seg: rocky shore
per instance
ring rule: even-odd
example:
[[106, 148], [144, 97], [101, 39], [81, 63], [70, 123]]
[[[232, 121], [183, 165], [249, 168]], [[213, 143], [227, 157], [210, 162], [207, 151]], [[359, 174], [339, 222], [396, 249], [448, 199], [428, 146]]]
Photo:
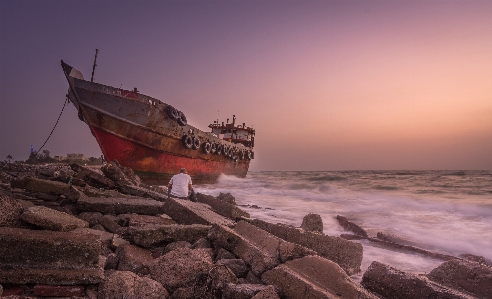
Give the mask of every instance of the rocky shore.
[[[370, 238], [363, 229], [342, 216], [334, 216], [348, 233], [341, 236], [328, 236], [323, 233], [323, 224], [320, 216], [315, 214], [306, 215], [299, 227], [271, 223], [253, 218], [237, 206], [233, 195], [222, 193], [217, 197], [197, 193], [197, 202], [168, 197], [166, 188], [146, 185], [130, 170], [113, 161], [98, 169], [62, 164], [34, 165], [0, 162], [0, 297], [5, 298], [83, 298], [87, 299], [188, 298], [260, 299], [289, 298], [492, 298], [492, 268], [488, 260], [475, 256], [463, 256], [457, 257], [431, 252], [400, 242], [397, 237], [380, 234]], [[363, 254], [363, 246], [354, 239], [366, 239], [386, 247], [420, 254], [443, 260], [441, 265], [426, 275], [417, 275], [374, 261], [364, 274], [360, 285], [349, 276], [359, 273]]]

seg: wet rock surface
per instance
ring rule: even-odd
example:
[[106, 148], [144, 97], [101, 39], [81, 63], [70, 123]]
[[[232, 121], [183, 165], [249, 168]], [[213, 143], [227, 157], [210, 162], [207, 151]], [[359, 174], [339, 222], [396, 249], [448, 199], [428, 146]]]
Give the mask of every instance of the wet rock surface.
[[[364, 275], [362, 284], [356, 283], [348, 276], [359, 272], [363, 253], [362, 244], [339, 237], [323, 235], [323, 224], [318, 214], [306, 214], [300, 227], [269, 223], [259, 219], [250, 219], [248, 214], [239, 208], [233, 195], [221, 192], [217, 197], [197, 194], [197, 202], [168, 198], [166, 188], [146, 186], [132, 171], [113, 161], [100, 169], [73, 164], [69, 166], [61, 164], [33, 165], [0, 163], [0, 295], [9, 298], [224, 298], [282, 299], [287, 298], [390, 298], [491, 298], [491, 270], [489, 261], [481, 257], [466, 255], [459, 259], [429, 252], [431, 256], [450, 259], [426, 276], [408, 274], [375, 261]], [[373, 239], [359, 226], [339, 215], [339, 224], [352, 233], [347, 238], [362, 238], [396, 250], [411, 250], [418, 253], [427, 254], [410, 243], [398, 244], [398, 237], [387, 238], [381, 234]]]

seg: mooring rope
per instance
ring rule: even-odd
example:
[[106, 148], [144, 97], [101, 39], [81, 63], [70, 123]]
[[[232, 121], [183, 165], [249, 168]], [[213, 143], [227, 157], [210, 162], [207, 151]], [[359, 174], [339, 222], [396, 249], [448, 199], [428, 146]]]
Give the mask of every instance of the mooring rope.
[[63, 106], [61, 111], [55, 124], [51, 132], [46, 140], [40, 148], [33, 154], [37, 155], [45, 145], [49, 139], [52, 135], [60, 119], [66, 105], [69, 99], [68, 100], [68, 95], [67, 95]]

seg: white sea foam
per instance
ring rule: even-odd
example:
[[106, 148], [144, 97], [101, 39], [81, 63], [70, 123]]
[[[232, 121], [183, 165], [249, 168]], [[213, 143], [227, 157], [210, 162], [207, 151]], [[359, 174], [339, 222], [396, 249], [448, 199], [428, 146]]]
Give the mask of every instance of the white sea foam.
[[[421, 248], [441, 253], [456, 255], [467, 253], [492, 258], [492, 192], [489, 192], [492, 184], [492, 175], [488, 173], [466, 173], [457, 175], [434, 172], [400, 173], [342, 172], [269, 172], [267, 173], [251, 173], [245, 180], [223, 175], [217, 184], [200, 186], [196, 188], [198, 192], [215, 195], [221, 192], [229, 192], [236, 198], [236, 202], [254, 218], [258, 218], [274, 223], [284, 223], [300, 227], [303, 217], [309, 213], [320, 214], [323, 220], [325, 234], [335, 236], [346, 233], [334, 217], [341, 215], [365, 229], [372, 236], [376, 236], [377, 232], [395, 235], [416, 244]], [[442, 262], [416, 254], [401, 253], [375, 247], [368, 241], [361, 241], [364, 247], [363, 271], [375, 260], [392, 265], [402, 270], [420, 273], [427, 272]], [[260, 208], [253, 208], [254, 204]]]

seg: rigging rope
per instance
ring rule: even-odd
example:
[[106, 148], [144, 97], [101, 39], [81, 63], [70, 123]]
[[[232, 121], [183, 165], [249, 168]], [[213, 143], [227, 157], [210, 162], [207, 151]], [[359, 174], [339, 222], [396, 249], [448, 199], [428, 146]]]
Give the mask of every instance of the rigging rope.
[[39, 155], [38, 154], [47, 142], [53, 133], [58, 123], [66, 105], [69, 100], [68, 97], [68, 95], [66, 95], [66, 98], [64, 104], [56, 122], [51, 132], [46, 140], [40, 148], [33, 154], [37, 155]]

